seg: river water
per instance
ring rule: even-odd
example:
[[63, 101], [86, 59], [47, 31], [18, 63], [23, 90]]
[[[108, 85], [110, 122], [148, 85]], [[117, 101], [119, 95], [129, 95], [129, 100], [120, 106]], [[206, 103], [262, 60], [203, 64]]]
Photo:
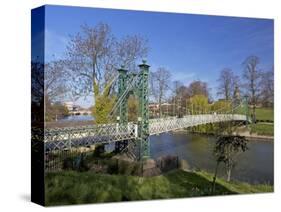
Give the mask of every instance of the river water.
[[60, 122], [66, 122], [75, 121], [73, 122], [78, 121], [90, 121], [94, 120], [94, 117], [91, 115], [69, 115], [71, 116], [67, 116], [62, 118], [57, 121]]
[[[209, 172], [214, 172], [216, 163], [213, 154], [213, 149], [215, 142], [215, 138], [211, 136], [194, 134], [191, 134], [185, 131], [166, 133], [150, 137], [151, 151], [151, 156], [155, 158], [166, 155], [177, 155], [181, 159], [186, 160], [190, 168], [196, 170], [205, 170]], [[237, 163], [232, 173], [232, 179], [253, 183], [264, 183], [273, 184], [273, 142], [269, 141], [249, 141], [248, 146], [249, 150], [238, 155], [237, 159]], [[219, 170], [219, 176], [225, 177], [225, 173], [223, 165], [222, 163]]]

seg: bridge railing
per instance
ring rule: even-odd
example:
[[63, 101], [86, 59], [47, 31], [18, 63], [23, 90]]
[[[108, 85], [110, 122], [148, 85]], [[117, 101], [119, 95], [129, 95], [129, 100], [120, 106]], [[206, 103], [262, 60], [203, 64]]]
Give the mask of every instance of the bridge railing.
[[127, 125], [112, 124], [96, 125], [79, 127], [63, 128], [46, 129], [44, 135], [45, 149], [46, 151], [67, 149], [80, 147], [83, 146], [90, 146], [99, 143], [108, 143], [123, 140], [127, 140], [132, 139], [137, 137], [137, 125], [133, 124], [132, 122]]
[[174, 117], [164, 118], [155, 119], [151, 119], [149, 123], [149, 131], [150, 135], [157, 134], [174, 130], [200, 125], [209, 123], [213, 123], [233, 120], [234, 121], [246, 121], [247, 119], [245, 115], [235, 114], [204, 114], [202, 115], [188, 115], [181, 118]]

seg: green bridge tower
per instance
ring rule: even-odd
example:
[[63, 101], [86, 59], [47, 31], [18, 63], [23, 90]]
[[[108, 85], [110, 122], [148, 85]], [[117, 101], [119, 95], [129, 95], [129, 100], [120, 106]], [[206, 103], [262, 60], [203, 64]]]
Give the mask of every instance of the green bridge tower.
[[138, 129], [138, 134], [140, 149], [140, 158], [143, 159], [149, 158], [150, 154], [149, 133], [149, 97], [148, 86], [149, 64], [148, 66], [144, 60], [143, 64], [139, 65], [140, 69], [140, 73], [138, 93], [139, 102]]
[[[118, 115], [117, 119], [120, 125], [128, 125], [128, 99], [130, 94], [132, 94], [138, 98], [138, 117], [137, 121], [138, 129], [137, 127], [138, 132], [138, 136], [136, 146], [136, 156], [138, 160], [144, 160], [150, 157], [149, 131], [149, 101], [148, 82], [149, 68], [150, 66], [145, 63], [147, 62], [143, 60], [143, 63], [139, 65], [140, 70], [138, 74], [130, 73], [122, 67], [118, 70], [119, 74], [118, 83], [118, 99], [122, 98], [121, 102], [118, 109]], [[120, 142], [117, 142], [117, 145], [120, 145]]]
[[[118, 99], [121, 98], [125, 91], [126, 91], [127, 87], [128, 74], [127, 73], [128, 71], [124, 69], [123, 65], [118, 71], [119, 72], [118, 85]], [[118, 109], [119, 116], [118, 117], [119, 120], [118, 120], [120, 124], [125, 125], [128, 123], [128, 106], [127, 102], [128, 98], [127, 95], [124, 100], [125, 101], [122, 101]]]

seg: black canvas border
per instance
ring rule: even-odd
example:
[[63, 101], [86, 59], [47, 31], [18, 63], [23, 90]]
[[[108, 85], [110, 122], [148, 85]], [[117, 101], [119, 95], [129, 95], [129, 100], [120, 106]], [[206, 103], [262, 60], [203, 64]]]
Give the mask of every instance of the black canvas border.
[[[31, 201], [44, 206], [45, 204], [45, 186], [44, 159], [44, 94], [44, 75], [45, 53], [45, 6], [42, 6], [31, 10], [31, 77], [31, 142]], [[42, 84], [37, 81], [43, 82], [43, 86]], [[43, 89], [38, 89], [38, 87]]]

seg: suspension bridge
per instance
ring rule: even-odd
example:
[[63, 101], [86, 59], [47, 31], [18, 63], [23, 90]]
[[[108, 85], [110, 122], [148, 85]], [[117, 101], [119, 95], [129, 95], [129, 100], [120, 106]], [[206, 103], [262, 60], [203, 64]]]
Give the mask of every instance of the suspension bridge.
[[[113, 79], [118, 81], [118, 99], [109, 115], [111, 117], [115, 116], [117, 121], [115, 123], [103, 124], [98, 124], [89, 126], [65, 128], [61, 128], [45, 129], [44, 135], [45, 149], [46, 152], [57, 151], [68, 149], [91, 146], [97, 144], [107, 144], [112, 143], [119, 144], [125, 141], [126, 143], [123, 149], [125, 149], [138, 160], [149, 158], [150, 154], [149, 136], [195, 126], [211, 123], [234, 121], [238, 121], [249, 122], [247, 100], [242, 102], [235, 107], [240, 107], [243, 103], [246, 109], [245, 114], [235, 114], [233, 108], [229, 113], [219, 114], [215, 112], [208, 114], [187, 115], [182, 117], [170, 117], [149, 119], [148, 81], [149, 67], [143, 60], [143, 64], [139, 65], [140, 71], [136, 73], [129, 72], [122, 67], [122, 68], [118, 70], [118, 76]], [[138, 118], [137, 122], [128, 122], [128, 99], [130, 95], [138, 96]]]

